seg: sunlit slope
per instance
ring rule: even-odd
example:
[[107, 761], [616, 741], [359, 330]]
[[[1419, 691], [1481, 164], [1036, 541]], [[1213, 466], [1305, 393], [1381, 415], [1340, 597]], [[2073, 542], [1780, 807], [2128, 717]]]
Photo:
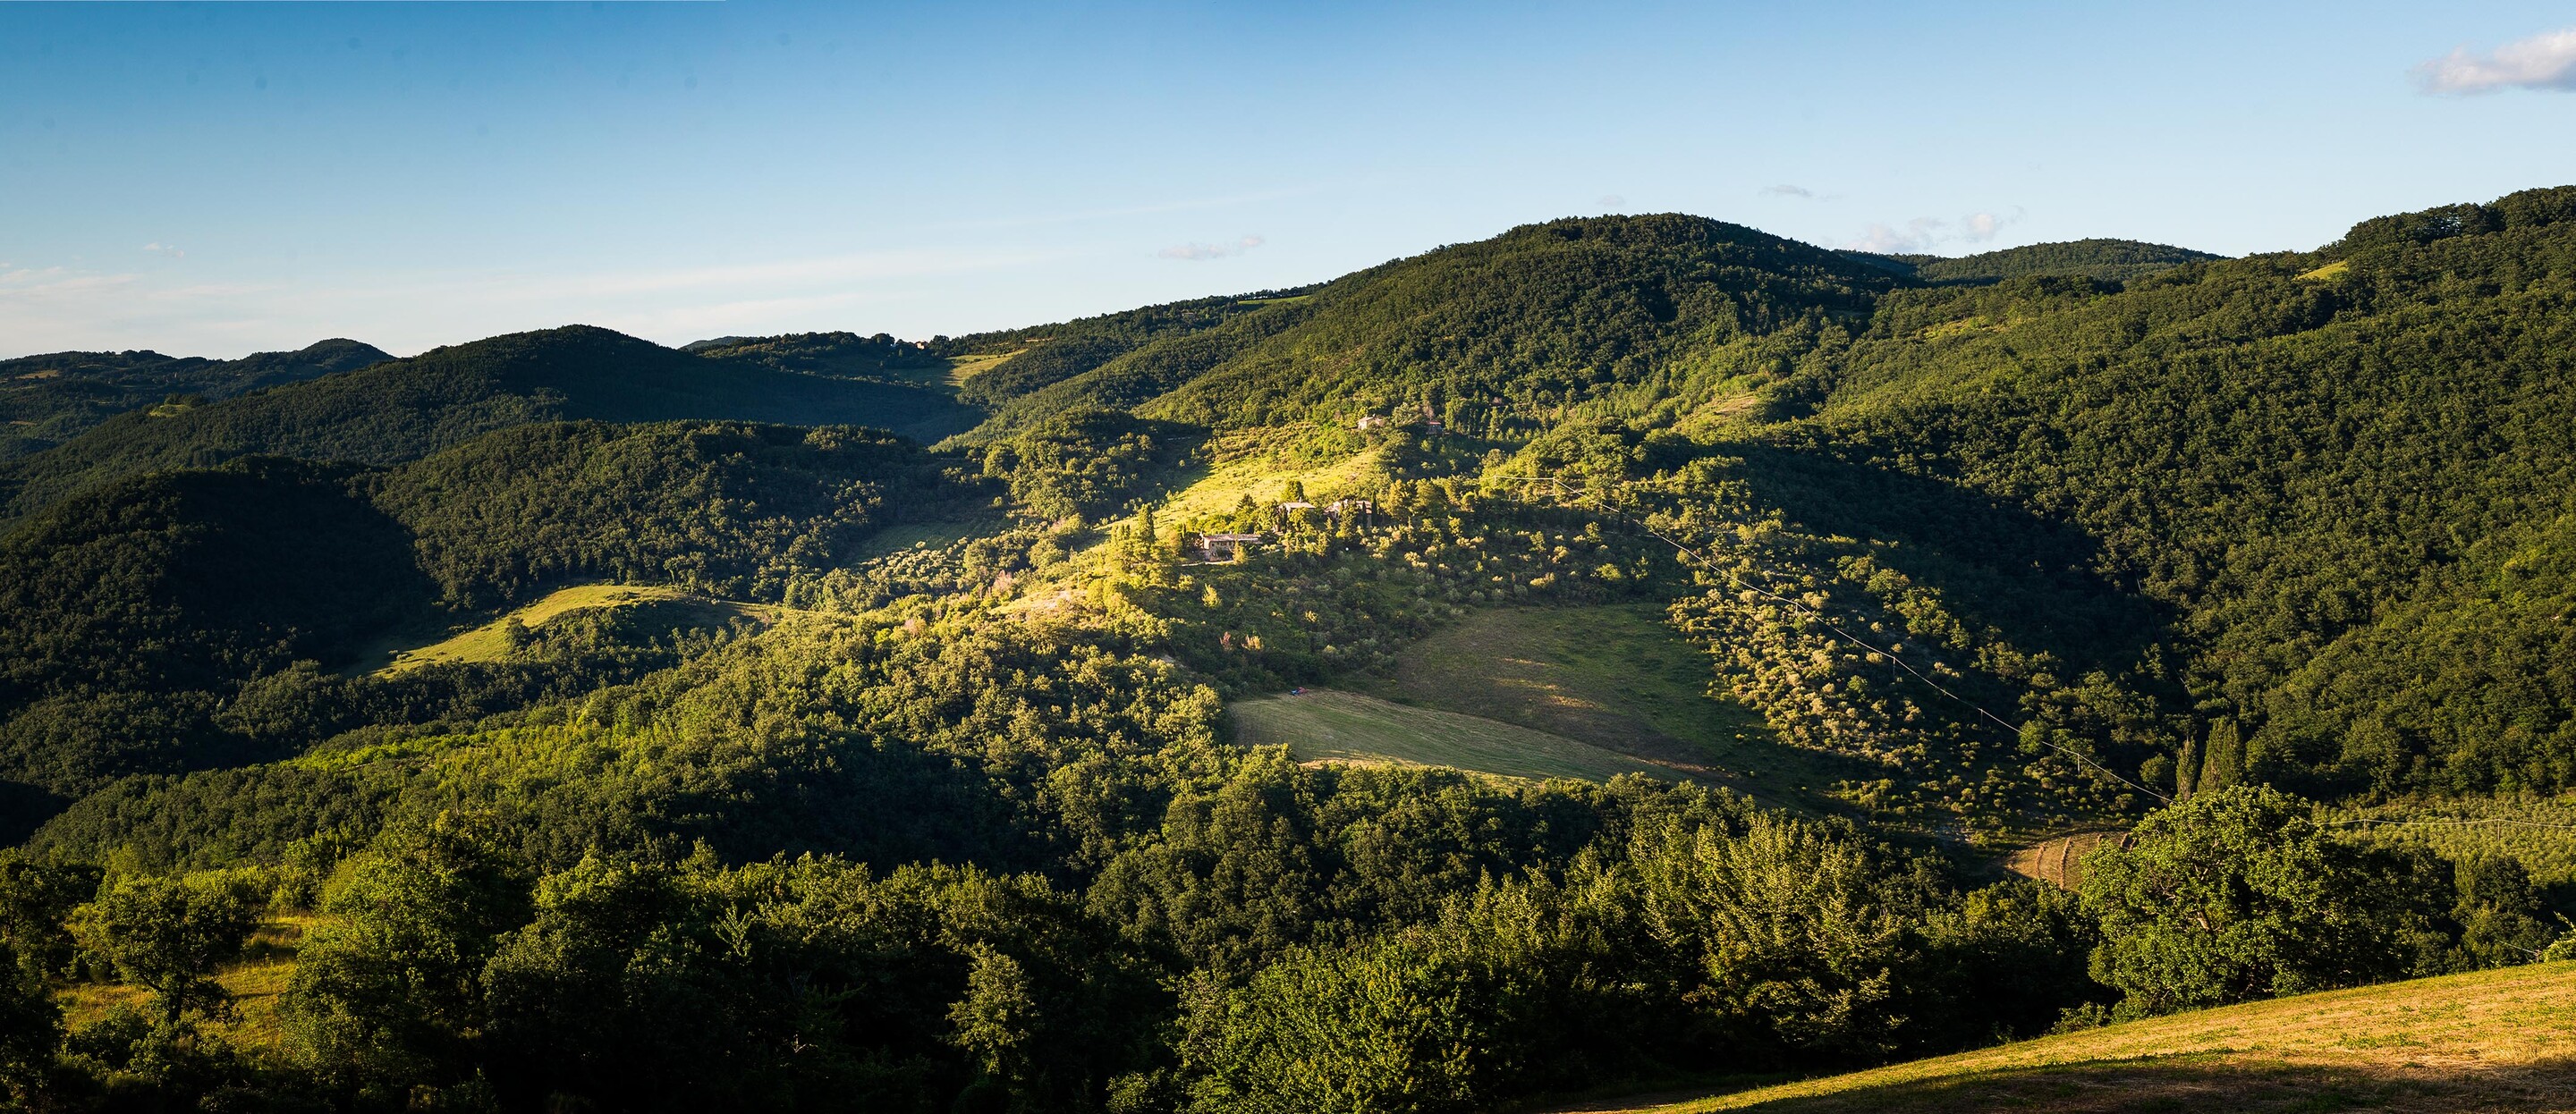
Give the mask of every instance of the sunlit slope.
[[395, 635], [361, 653], [347, 672], [395, 675], [432, 664], [487, 662], [503, 659], [513, 649], [511, 623], [530, 633], [565, 615], [583, 611], [652, 608], [675, 627], [721, 627], [738, 617], [764, 625], [791, 611], [782, 607], [707, 598], [666, 585], [599, 583], [564, 587], [489, 621], [450, 632], [433, 640]]
[[1472, 432], [1650, 377], [1684, 354], [1822, 317], [1861, 320], [1875, 296], [1903, 280], [1881, 267], [1737, 225], [1696, 217], [1669, 214], [1560, 220], [1517, 228], [1491, 239], [1446, 247], [1345, 276], [1301, 299], [1270, 301], [1207, 330], [1163, 335], [1087, 370], [1012, 399], [978, 435], [993, 435], [1071, 408], [1105, 406], [1225, 429], [1345, 420], [1434, 396], [1457, 407], [1458, 432]]
[[1596, 1104], [1573, 1109], [1681, 1114], [1718, 1110], [1886, 1112], [2016, 1109], [2105, 1112], [2166, 1110], [2245, 1111], [2299, 1110], [2548, 1111], [2576, 1109], [2576, 963], [2551, 963], [2294, 997], [2135, 1022], [1855, 1073], [1659, 1106]]

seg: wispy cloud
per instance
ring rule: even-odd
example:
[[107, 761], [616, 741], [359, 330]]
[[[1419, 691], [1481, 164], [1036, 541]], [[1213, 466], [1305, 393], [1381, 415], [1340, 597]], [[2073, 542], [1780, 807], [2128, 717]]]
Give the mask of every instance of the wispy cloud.
[[142, 251], [171, 258], [184, 258], [186, 253], [174, 245], [167, 244], [156, 241], [142, 246]]
[[1915, 254], [1931, 252], [1937, 248], [1954, 242], [1981, 243], [1993, 240], [2004, 228], [2018, 221], [2024, 212], [2017, 207], [2007, 214], [1981, 210], [1953, 221], [1927, 216], [1913, 218], [1900, 226], [1877, 222], [1868, 223], [1859, 235], [1843, 245], [1846, 249], [1885, 254]]
[[1763, 188], [1760, 192], [1767, 196], [1780, 196], [1811, 200], [1819, 200], [1823, 199], [1819, 193], [1806, 187], [1793, 184], [1776, 184]]
[[1186, 261], [1204, 261], [1241, 255], [1264, 244], [1263, 238], [1256, 235], [1246, 235], [1231, 243], [1211, 244], [1194, 242], [1163, 248], [1156, 253], [1162, 258]]
[[2542, 33], [2501, 46], [2488, 54], [2473, 53], [2465, 47], [2455, 48], [2450, 54], [2415, 66], [2412, 75], [2425, 93], [2461, 95], [2493, 92], [2511, 88], [2565, 91], [2576, 91], [2576, 27]]
[[970, 249], [913, 249], [696, 266], [551, 272], [459, 271], [301, 277], [292, 281], [176, 283], [166, 273], [86, 271], [61, 267], [0, 269], [0, 338], [26, 351], [151, 346], [214, 356], [298, 345], [320, 336], [355, 335], [397, 352], [514, 330], [583, 322], [674, 342], [710, 332], [785, 331], [791, 324], [826, 325], [899, 297], [928, 277], [1023, 268], [1057, 258], [1046, 252]]

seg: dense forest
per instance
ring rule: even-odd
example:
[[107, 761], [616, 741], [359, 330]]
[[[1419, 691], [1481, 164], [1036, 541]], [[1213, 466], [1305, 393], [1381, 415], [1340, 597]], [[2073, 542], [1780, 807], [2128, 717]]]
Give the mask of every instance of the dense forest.
[[368, 344], [332, 338], [293, 352], [264, 352], [229, 361], [167, 356], [151, 351], [53, 353], [0, 360], [0, 418], [9, 427], [0, 436], [0, 461], [53, 447], [115, 415], [154, 405], [182, 406], [372, 365], [393, 358]]
[[[2217, 1004], [2576, 955], [2569, 860], [2375, 834], [2357, 812], [2576, 791], [2576, 187], [2363, 222], [2320, 250], [2236, 259], [2107, 239], [1943, 259], [1857, 256], [1684, 215], [1550, 221], [1303, 287], [925, 343], [845, 332], [712, 340], [675, 351], [591, 328], [502, 337], [210, 401], [155, 403], [9, 465], [14, 522], [0, 538], [0, 813], [0, 1090], [36, 1110], [1465, 1111], [1530, 1108], [1573, 1095], [1841, 1069]], [[1703, 665], [1702, 690], [1768, 729], [1657, 776], [1540, 780], [1236, 744], [1247, 702], [1393, 676], [1428, 637], [1499, 609], [1648, 612]], [[2004, 874], [2000, 856], [2055, 835], [2112, 832], [2062, 884]], [[560, 588], [653, 586], [647, 603], [528, 612]], [[484, 649], [394, 669], [384, 651], [490, 630]], [[1785, 789], [1722, 767], [1751, 762], [1820, 772]]]

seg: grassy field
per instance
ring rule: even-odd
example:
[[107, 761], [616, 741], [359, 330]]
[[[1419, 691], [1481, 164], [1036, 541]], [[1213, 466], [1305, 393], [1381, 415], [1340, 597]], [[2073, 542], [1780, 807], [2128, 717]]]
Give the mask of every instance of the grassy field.
[[1257, 439], [1237, 435], [1210, 447], [1219, 460], [1215, 465], [1199, 465], [1186, 477], [1189, 482], [1167, 497], [1157, 512], [1168, 520], [1178, 520], [1195, 514], [1231, 512], [1244, 495], [1264, 504], [1278, 501], [1288, 480], [1299, 480], [1309, 492], [1318, 496], [1351, 487], [1380, 467], [1376, 451], [1360, 452], [1330, 463], [1309, 465], [1288, 463], [1260, 449]]
[[1305, 762], [1446, 766], [1506, 777], [1531, 779], [1568, 778], [1600, 780], [1635, 771], [1673, 780], [1686, 774], [1610, 750], [1528, 728], [1455, 713], [1403, 706], [1356, 693], [1311, 689], [1300, 695], [1281, 695], [1237, 702], [1229, 707], [1235, 740], [1241, 745], [1287, 745], [1293, 758]]
[[1010, 352], [951, 357], [944, 373], [944, 381], [951, 387], [961, 385], [969, 378], [1017, 354], [1023, 350], [1014, 350]]
[[567, 587], [476, 626], [439, 635], [396, 633], [362, 656], [351, 672], [390, 676], [433, 663], [493, 661], [505, 657], [509, 648], [507, 625], [513, 617], [531, 631], [562, 615], [581, 610], [661, 604], [680, 605], [696, 613], [690, 617], [702, 625], [720, 626], [736, 616], [763, 622], [775, 621], [782, 609], [767, 606], [705, 599], [665, 586], [604, 583]]
[[[292, 913], [273, 917], [259, 926], [245, 946], [241, 960], [221, 970], [216, 979], [233, 997], [233, 1015], [208, 1026], [241, 1047], [274, 1047], [281, 1041], [277, 1004], [291, 977], [303, 935], [316, 919], [308, 913]], [[82, 983], [68, 987], [55, 995], [67, 1028], [77, 1029], [95, 1022], [120, 1006], [148, 1012], [152, 993], [142, 987], [125, 984]]]
[[1480, 611], [1406, 649], [1392, 675], [1366, 684], [1371, 694], [1396, 703], [1466, 714], [1542, 731], [1678, 769], [1772, 802], [1823, 805], [1822, 791], [1842, 778], [1863, 776], [1832, 757], [1782, 745], [1755, 711], [1706, 693], [1711, 673], [1701, 649], [1669, 628], [1660, 609], [1645, 605], [1568, 608], [1506, 608]]
[[2014, 1109], [2095, 1112], [2198, 1111], [2576, 1111], [2576, 962], [2502, 969], [2269, 1001], [2153, 1019], [1866, 1071], [1658, 1105], [1613, 1102], [1562, 1108], [1568, 1111], [1679, 1114], [1729, 1110], [1890, 1114]]

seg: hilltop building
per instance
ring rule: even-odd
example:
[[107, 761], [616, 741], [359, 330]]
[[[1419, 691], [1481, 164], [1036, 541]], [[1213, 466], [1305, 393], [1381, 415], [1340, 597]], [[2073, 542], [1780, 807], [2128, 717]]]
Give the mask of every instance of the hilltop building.
[[1204, 533], [1199, 536], [1199, 547], [1204, 560], [1211, 562], [1231, 562], [1237, 558], [1238, 553], [1257, 545], [1264, 537], [1259, 533]]

